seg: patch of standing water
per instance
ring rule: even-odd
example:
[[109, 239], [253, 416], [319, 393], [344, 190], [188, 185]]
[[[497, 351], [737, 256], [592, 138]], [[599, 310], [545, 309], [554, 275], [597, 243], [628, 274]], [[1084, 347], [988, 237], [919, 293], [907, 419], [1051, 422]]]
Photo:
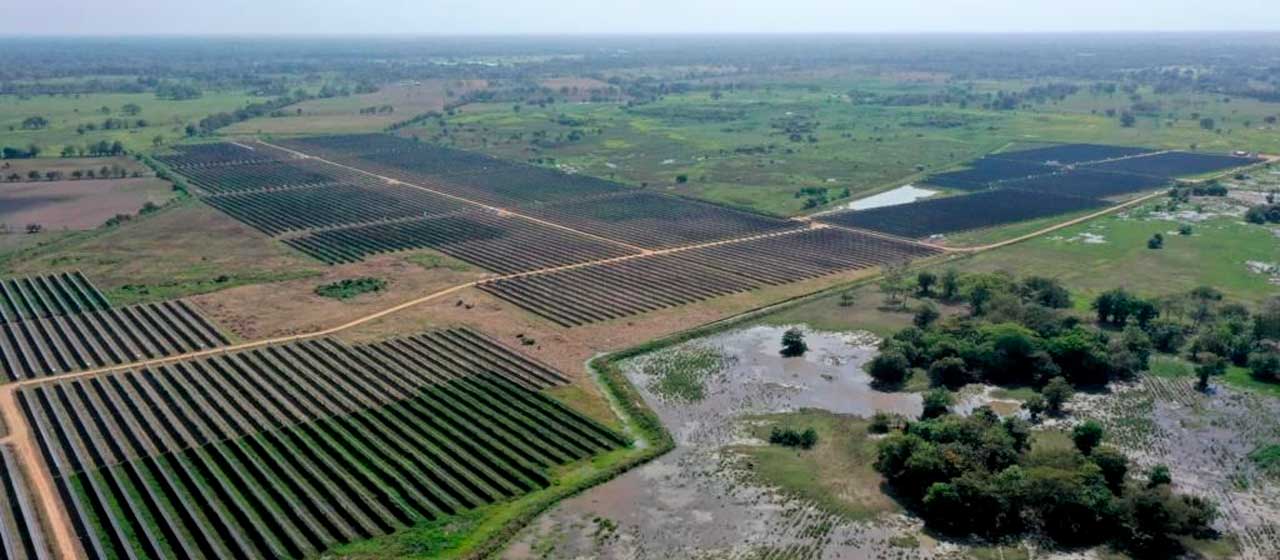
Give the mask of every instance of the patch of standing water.
[[938, 193], [940, 191], [920, 188], [913, 185], [907, 185], [853, 201], [839, 209], [861, 210], [905, 204], [928, 198]]
[[[866, 416], [880, 410], [918, 417], [921, 407], [919, 394], [875, 392], [861, 367], [875, 355], [878, 340], [874, 335], [805, 331], [808, 350], [803, 357], [783, 358], [779, 352], [786, 327], [754, 326], [700, 339], [622, 363], [624, 373], [661, 419], [676, 441], [676, 448], [660, 458], [555, 506], [522, 532], [505, 556], [509, 558], [637, 558], [746, 557], [795, 545], [805, 546], [810, 558], [869, 558], [892, 551], [897, 558], [931, 557], [938, 550], [894, 548], [889, 541], [895, 536], [920, 529], [918, 521], [899, 515], [872, 522], [851, 522], [736, 476], [736, 459], [724, 447], [748, 440], [740, 419], [746, 416], [814, 408]], [[709, 348], [722, 354], [720, 371], [702, 377], [704, 384], [701, 399], [664, 398], [651, 390], [654, 380], [646, 364], [680, 352], [706, 352]]]

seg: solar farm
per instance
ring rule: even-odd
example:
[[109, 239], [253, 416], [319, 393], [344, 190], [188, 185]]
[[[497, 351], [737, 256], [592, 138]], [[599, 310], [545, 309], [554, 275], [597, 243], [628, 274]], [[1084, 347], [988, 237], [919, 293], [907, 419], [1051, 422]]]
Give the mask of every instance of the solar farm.
[[868, 230], [910, 238], [918, 238], [996, 226], [1108, 206], [1114, 203], [1112, 198], [1164, 188], [1177, 180], [1249, 166], [1264, 161], [1258, 158], [1174, 151], [1152, 151], [1147, 149], [1086, 144], [1066, 144], [1058, 146], [993, 154], [971, 162], [964, 169], [931, 175], [923, 180], [924, 184], [961, 191], [965, 194], [873, 209], [822, 214], [818, 219], [824, 223]]
[[[180, 174], [189, 174], [194, 184], [215, 180], [236, 185], [236, 190], [202, 187], [207, 204], [326, 264], [353, 263], [374, 255], [421, 249], [432, 249], [504, 277], [483, 282], [478, 288], [563, 326], [573, 326], [701, 301], [708, 298], [909, 260], [939, 253], [935, 248], [848, 231], [815, 231], [809, 224], [634, 188], [598, 179], [515, 163], [384, 135], [295, 138], [278, 144], [208, 145], [190, 148], [168, 160]], [[785, 270], [772, 270], [779, 260], [793, 265]], [[244, 153], [261, 145], [262, 155]]]
[[[328, 336], [299, 336], [239, 344], [185, 299], [116, 306], [83, 273], [68, 273], [0, 279], [0, 367], [70, 522], [78, 548], [87, 558], [300, 558], [546, 489], [554, 469], [629, 445], [629, 439], [546, 394], [570, 382], [567, 375], [471, 327], [449, 327], [355, 344]], [[889, 207], [787, 219], [380, 134], [190, 145], [156, 158], [190, 182], [199, 201], [324, 267], [356, 264], [383, 255], [431, 249], [485, 271], [470, 287], [559, 330], [587, 328], [723, 297], [937, 257], [948, 250], [917, 238], [1108, 207], [1109, 197], [1162, 188], [1177, 178], [1249, 165], [1250, 159], [1080, 144], [990, 155], [960, 171], [937, 174], [926, 182], [965, 193]], [[0, 462], [0, 522], [7, 557], [37, 557], [46, 548], [33, 501], [8, 447]]]

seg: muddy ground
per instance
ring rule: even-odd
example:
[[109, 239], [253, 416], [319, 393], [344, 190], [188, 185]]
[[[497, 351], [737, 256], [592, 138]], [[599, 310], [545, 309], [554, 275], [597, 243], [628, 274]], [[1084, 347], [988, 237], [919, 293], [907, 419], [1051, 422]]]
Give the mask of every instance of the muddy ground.
[[1144, 476], [1146, 470], [1157, 464], [1169, 465], [1176, 489], [1214, 499], [1222, 514], [1215, 527], [1238, 541], [1240, 549], [1239, 557], [1248, 560], [1273, 560], [1280, 557], [1280, 484], [1272, 475], [1262, 472], [1248, 456], [1258, 447], [1280, 443], [1280, 400], [1217, 385], [1207, 394], [1196, 391], [1193, 379], [1147, 377], [1140, 383], [1115, 386], [1110, 394], [1080, 396], [1071, 404], [1077, 415], [1097, 418], [1107, 426], [1109, 440], [1127, 453], [1138, 466], [1136, 476]]
[[872, 523], [849, 522], [747, 481], [724, 448], [729, 445], [759, 443], [745, 439], [741, 417], [813, 407], [866, 416], [879, 409], [918, 416], [920, 395], [905, 393], [884, 393], [872, 390], [861, 366], [875, 354], [876, 339], [873, 335], [809, 332], [806, 337], [810, 350], [803, 357], [783, 359], [778, 352], [784, 327], [757, 326], [700, 339], [663, 352], [712, 349], [721, 354], [720, 367], [705, 378], [705, 398], [695, 402], [660, 397], [650, 388], [655, 380], [646, 373], [646, 361], [658, 359], [657, 355], [642, 356], [625, 364], [623, 370], [662, 419], [678, 444], [675, 450], [650, 463], [555, 507], [523, 532], [507, 553], [507, 558], [751, 558], [779, 554], [794, 558], [914, 558], [941, 551], [926, 543], [922, 548], [894, 546], [889, 540], [918, 532], [918, 523], [898, 514]]

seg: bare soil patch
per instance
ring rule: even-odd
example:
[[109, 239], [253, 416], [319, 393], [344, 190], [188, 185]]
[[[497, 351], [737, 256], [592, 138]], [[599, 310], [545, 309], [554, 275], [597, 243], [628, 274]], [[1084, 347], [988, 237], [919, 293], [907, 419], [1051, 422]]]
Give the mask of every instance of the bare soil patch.
[[118, 214], [136, 214], [147, 201], [160, 206], [175, 196], [169, 182], [154, 178], [130, 178], [105, 180], [81, 180], [42, 182], [0, 183], [0, 224], [6, 224], [11, 231], [20, 231], [29, 224], [39, 224], [46, 229], [90, 229], [100, 226], [108, 219]]
[[[267, 284], [247, 285], [194, 297], [192, 301], [218, 323], [246, 340], [276, 337], [315, 331], [339, 325], [402, 302], [482, 277], [485, 273], [475, 270], [457, 270], [445, 267], [429, 269], [409, 261], [402, 255], [382, 255], [362, 262], [327, 268], [318, 276]], [[349, 279], [366, 277], [387, 281], [386, 289], [344, 300], [323, 297], [314, 293], [317, 286]]]

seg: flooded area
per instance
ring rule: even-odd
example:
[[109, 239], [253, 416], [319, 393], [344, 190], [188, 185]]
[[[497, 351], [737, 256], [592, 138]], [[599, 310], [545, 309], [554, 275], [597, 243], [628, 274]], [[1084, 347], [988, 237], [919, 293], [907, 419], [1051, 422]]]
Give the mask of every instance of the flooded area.
[[[870, 558], [892, 551], [893, 558], [916, 558], [944, 550], [929, 543], [898, 549], [890, 542], [918, 532], [919, 522], [899, 514], [871, 523], [850, 522], [743, 480], [725, 446], [748, 443], [741, 417], [810, 408], [862, 415], [881, 410], [917, 417], [921, 409], [920, 395], [873, 391], [861, 367], [876, 354], [877, 337], [868, 333], [849, 334], [806, 331], [807, 352], [803, 357], [783, 358], [778, 352], [785, 327], [757, 326], [700, 339], [625, 363], [623, 370], [674, 435], [676, 449], [646, 465], [556, 506], [523, 532], [506, 555], [511, 558], [753, 558], [782, 553], [791, 558]], [[645, 366], [675, 352], [706, 352], [709, 348], [720, 354], [717, 368], [704, 377], [703, 398], [693, 401], [658, 394]]]
[[856, 200], [842, 206], [840, 210], [861, 210], [898, 205], [913, 202], [931, 197], [941, 191], [921, 188], [911, 185], [906, 185], [891, 190]]
[[1176, 489], [1213, 499], [1221, 513], [1215, 527], [1238, 540], [1240, 549], [1238, 557], [1250, 560], [1268, 560], [1280, 558], [1280, 488], [1275, 473], [1266, 473], [1248, 456], [1260, 448], [1280, 443], [1280, 401], [1218, 385], [1207, 394], [1195, 390], [1193, 379], [1148, 377], [1139, 383], [1115, 386], [1112, 393], [1079, 397], [1071, 404], [1081, 415], [1096, 418], [1106, 426], [1110, 441], [1119, 446], [1143, 471], [1157, 464], [1169, 465]]
[[[809, 351], [801, 358], [783, 358], [779, 353], [784, 326], [753, 326], [700, 339], [625, 362], [622, 369], [674, 436], [676, 448], [662, 457], [558, 505], [522, 531], [504, 557], [511, 558], [629, 559], [688, 558], [911, 559], [968, 557], [968, 546], [929, 538], [916, 518], [899, 513], [883, 513], [869, 521], [852, 521], [753, 481], [734, 448], [765, 444], [750, 436], [751, 416], [812, 408], [865, 416], [881, 410], [916, 417], [921, 409], [920, 394], [876, 392], [861, 367], [875, 355], [878, 339], [872, 334], [804, 331]], [[1109, 440], [1136, 461], [1130, 476], [1141, 477], [1156, 464], [1170, 465], [1177, 490], [1212, 498], [1222, 513], [1215, 526], [1239, 543], [1239, 557], [1251, 560], [1280, 558], [1280, 488], [1275, 473], [1263, 472], [1248, 456], [1257, 449], [1280, 442], [1280, 401], [1219, 386], [1208, 395], [1196, 391], [1190, 378], [1145, 377], [1141, 382], [1115, 385], [1108, 392], [1077, 395], [1069, 405], [1070, 416], [1041, 424], [1040, 429], [1066, 429], [1088, 417], [1105, 424]], [[961, 390], [952, 411], [966, 415], [979, 406], [990, 406], [1000, 414], [1026, 415], [1019, 402], [991, 386], [971, 385]], [[1038, 558], [1097, 558], [1096, 551], [1039, 551]], [[686, 373], [680, 383], [697, 380], [697, 392], [683, 384], [664, 383], [674, 369]]]

